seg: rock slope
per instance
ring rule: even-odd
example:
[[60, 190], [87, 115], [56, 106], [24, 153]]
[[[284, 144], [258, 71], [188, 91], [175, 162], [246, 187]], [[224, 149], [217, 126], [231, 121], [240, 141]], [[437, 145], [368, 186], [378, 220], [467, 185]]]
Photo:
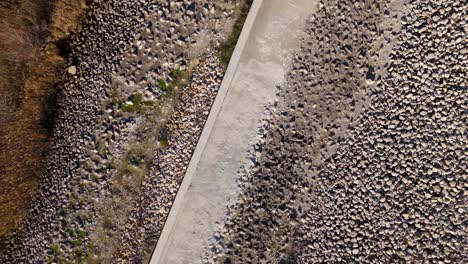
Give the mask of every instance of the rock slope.
[[195, 69], [192, 79], [191, 85], [186, 87], [183, 91], [181, 101], [175, 112], [170, 118], [167, 127], [169, 145], [156, 153], [153, 166], [143, 181], [142, 194], [139, 198], [136, 208], [132, 213], [119, 249], [113, 259], [117, 262], [126, 263], [141, 263], [144, 257], [148, 258], [152, 253], [163, 227], [195, 148], [224, 75], [224, 70], [217, 58], [213, 56], [208, 56], [206, 62]]
[[[220, 84], [224, 71], [219, 65], [209, 45], [219, 43], [233, 15], [236, 1], [168, 1], [164, 0], [136, 1], [90, 0], [92, 12], [84, 23], [84, 30], [72, 38], [71, 47], [73, 51], [67, 78], [58, 97], [58, 113], [52, 141], [52, 151], [39, 193], [23, 228], [13, 236], [8, 249], [0, 259], [1, 263], [89, 262], [99, 260], [105, 263], [141, 262], [145, 252], [157, 238], [183, 174], [184, 170]], [[194, 78], [189, 77], [193, 70]]]
[[254, 162], [246, 181], [241, 183], [242, 193], [236, 205], [228, 209], [228, 217], [213, 238], [214, 242], [205, 259], [207, 263], [304, 263], [337, 262], [346, 263], [433, 262], [462, 263], [467, 261], [466, 189], [467, 185], [466, 134], [468, 91], [466, 73], [466, 5], [458, 1], [391, 1], [369, 0], [350, 1], [332, 0], [321, 2], [320, 10], [308, 23], [301, 50], [296, 54], [287, 82], [280, 94], [265, 135], [255, 147], [256, 151], [251, 158]]

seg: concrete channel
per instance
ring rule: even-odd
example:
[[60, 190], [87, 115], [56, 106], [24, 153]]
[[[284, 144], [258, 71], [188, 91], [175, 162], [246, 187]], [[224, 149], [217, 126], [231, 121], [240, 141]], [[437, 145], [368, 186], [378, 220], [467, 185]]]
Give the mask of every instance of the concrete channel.
[[208, 246], [218, 224], [222, 222], [226, 213], [226, 207], [238, 197], [239, 191], [237, 185], [240, 167], [246, 163], [247, 151], [256, 142], [258, 131], [266, 105], [274, 101], [277, 90], [276, 86], [282, 83], [294, 50], [298, 48], [306, 20], [317, 8], [317, 0], [255, 0], [250, 11], [221, 87], [188, 168], [151, 260], [151, 264], [170, 264], [201, 263], [201, 258]]

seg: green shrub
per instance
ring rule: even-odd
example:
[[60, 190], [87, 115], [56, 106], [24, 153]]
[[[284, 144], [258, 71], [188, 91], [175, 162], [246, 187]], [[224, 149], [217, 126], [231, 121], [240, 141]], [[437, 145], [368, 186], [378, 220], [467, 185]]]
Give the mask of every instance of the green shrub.
[[96, 182], [99, 180], [98, 176], [95, 174], [92, 174], [90, 177], [92, 178], [90, 179]]
[[117, 87], [114, 87], [112, 90], [111, 98], [112, 102], [112, 104], [116, 106], [120, 106], [122, 102], [121, 101], [121, 96], [119, 92]]
[[143, 98], [142, 94], [136, 94], [132, 96], [131, 95], [131, 100], [132, 104], [123, 104], [121, 108], [123, 112], [136, 113], [142, 113], [142, 108]]
[[75, 264], [80, 264], [84, 263], [84, 252], [82, 250], [78, 249], [77, 248], [74, 252], [74, 256]]
[[76, 235], [75, 231], [70, 227], [68, 227], [67, 232], [70, 237], [74, 238]]
[[96, 249], [96, 245], [92, 243], [88, 243], [87, 247], [91, 250], [92, 250]]
[[72, 241], [71, 242], [73, 246], [74, 247], [78, 247], [82, 245], [83, 244], [83, 240], [81, 239], [77, 239]]
[[62, 251], [61, 253], [60, 246], [56, 244], [57, 245], [52, 245], [50, 248], [54, 256], [58, 256], [61, 255]]
[[158, 85], [160, 89], [164, 92], [167, 91], [168, 86], [167, 85], [165, 81], [161, 79], [159, 80], [158, 81]]
[[117, 166], [116, 165], [113, 161], [109, 161], [111, 162], [108, 162], [107, 167], [107, 169], [111, 170], [116, 169]]
[[160, 139], [159, 142], [161, 146], [161, 147], [165, 148], [169, 146], [169, 141], [166, 139]]
[[83, 161], [82, 164], [85, 169], [88, 170], [91, 168], [90, 165], [87, 161]]
[[78, 237], [83, 239], [84, 238], [85, 238], [87, 233], [86, 232], [86, 231], [81, 230], [77, 230], [76, 232]]

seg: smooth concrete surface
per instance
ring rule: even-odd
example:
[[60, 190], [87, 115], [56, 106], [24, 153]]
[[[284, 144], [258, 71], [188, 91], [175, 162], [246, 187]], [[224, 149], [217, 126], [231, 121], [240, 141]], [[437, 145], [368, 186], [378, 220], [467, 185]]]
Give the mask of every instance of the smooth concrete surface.
[[150, 264], [185, 264], [200, 263], [204, 254], [217, 227], [217, 223], [222, 223], [226, 212], [226, 207], [238, 197], [237, 179], [240, 167], [245, 164], [249, 148], [256, 142], [258, 130], [265, 107], [275, 99], [276, 86], [282, 83], [291, 57], [299, 45], [306, 19], [317, 9], [317, 0], [255, 0], [250, 12], [219, 92], [172, 208], [151, 260]]

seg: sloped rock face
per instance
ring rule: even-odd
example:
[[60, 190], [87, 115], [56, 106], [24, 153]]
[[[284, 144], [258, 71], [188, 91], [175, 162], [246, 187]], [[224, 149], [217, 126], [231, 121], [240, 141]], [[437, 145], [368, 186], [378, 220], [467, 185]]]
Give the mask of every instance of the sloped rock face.
[[152, 253], [162, 230], [197, 143], [224, 75], [224, 70], [216, 57], [209, 55], [206, 62], [195, 69], [193, 75], [191, 85], [185, 88], [180, 102], [176, 110], [169, 120], [166, 131], [169, 136], [168, 139], [169, 145], [156, 153], [154, 160], [154, 165], [149, 171], [144, 180], [141, 193], [131, 214], [118, 249], [112, 259], [117, 263], [141, 263], [148, 259]]
[[[0, 263], [40, 263], [66, 261], [82, 261], [98, 252], [106, 253], [104, 262], [141, 262], [146, 249], [157, 239], [185, 170], [223, 76], [224, 72], [208, 44], [220, 42], [226, 22], [234, 15], [232, 9], [238, 1], [174, 1], [158, 0], [146, 1], [94, 0], [89, 3], [93, 10], [83, 25], [84, 31], [73, 37], [71, 43], [74, 50], [67, 73], [66, 81], [61, 89], [58, 100], [58, 111], [54, 134], [51, 140], [52, 149], [46, 172], [42, 176], [41, 190], [29, 213], [27, 223], [12, 237], [7, 250], [0, 258]], [[177, 84], [181, 90], [180, 107], [173, 113], [163, 117], [170, 119], [170, 146], [161, 153], [152, 154], [158, 157], [152, 164], [151, 172], [140, 179], [132, 178], [129, 193], [133, 197], [122, 199], [121, 189], [115, 188], [115, 179], [118, 174], [119, 164], [126, 156], [132, 143], [141, 139], [138, 134], [147, 117], [139, 111], [124, 111], [122, 107], [138, 95], [142, 102], [163, 104], [164, 96], [168, 96], [167, 86], [175, 79], [170, 72], [187, 69], [191, 61], [199, 56], [205, 61], [196, 67], [192, 85]], [[103, 248], [102, 239], [94, 234], [106, 210], [115, 209], [105, 202], [113, 200], [115, 207], [129, 207], [121, 211], [127, 214], [107, 224], [108, 238], [117, 248]], [[131, 168], [140, 173], [140, 168]], [[159, 138], [153, 138], [156, 145]], [[119, 91], [119, 98], [114, 94]]]
[[308, 192], [315, 198], [311, 208], [305, 213], [298, 232], [301, 262], [319, 262], [327, 260], [368, 262], [417, 261], [440, 261], [461, 263], [466, 261], [467, 234], [466, 229], [466, 203], [467, 165], [466, 110], [468, 97], [466, 73], [460, 72], [461, 66], [467, 63], [460, 38], [466, 33], [458, 17], [466, 15], [467, 7], [456, 1], [414, 1], [409, 5], [411, 12], [404, 18], [402, 33], [392, 54], [392, 63], [388, 70], [388, 76], [370, 94], [370, 105], [337, 153], [325, 162], [317, 177], [317, 187]]
[[466, 262], [466, 187], [467, 183], [466, 132], [467, 79], [463, 67], [467, 61], [464, 39], [466, 6], [456, 1], [358, 1], [352, 4], [346, 1], [322, 1], [320, 9], [307, 25], [307, 35], [294, 61], [285, 86], [281, 92], [266, 133], [255, 148], [254, 162], [247, 181], [240, 184], [243, 192], [238, 201], [228, 212], [228, 218], [215, 237], [206, 261], [220, 263], [285, 263], [352, 262], [365, 263], [424, 260], [458, 262]]

